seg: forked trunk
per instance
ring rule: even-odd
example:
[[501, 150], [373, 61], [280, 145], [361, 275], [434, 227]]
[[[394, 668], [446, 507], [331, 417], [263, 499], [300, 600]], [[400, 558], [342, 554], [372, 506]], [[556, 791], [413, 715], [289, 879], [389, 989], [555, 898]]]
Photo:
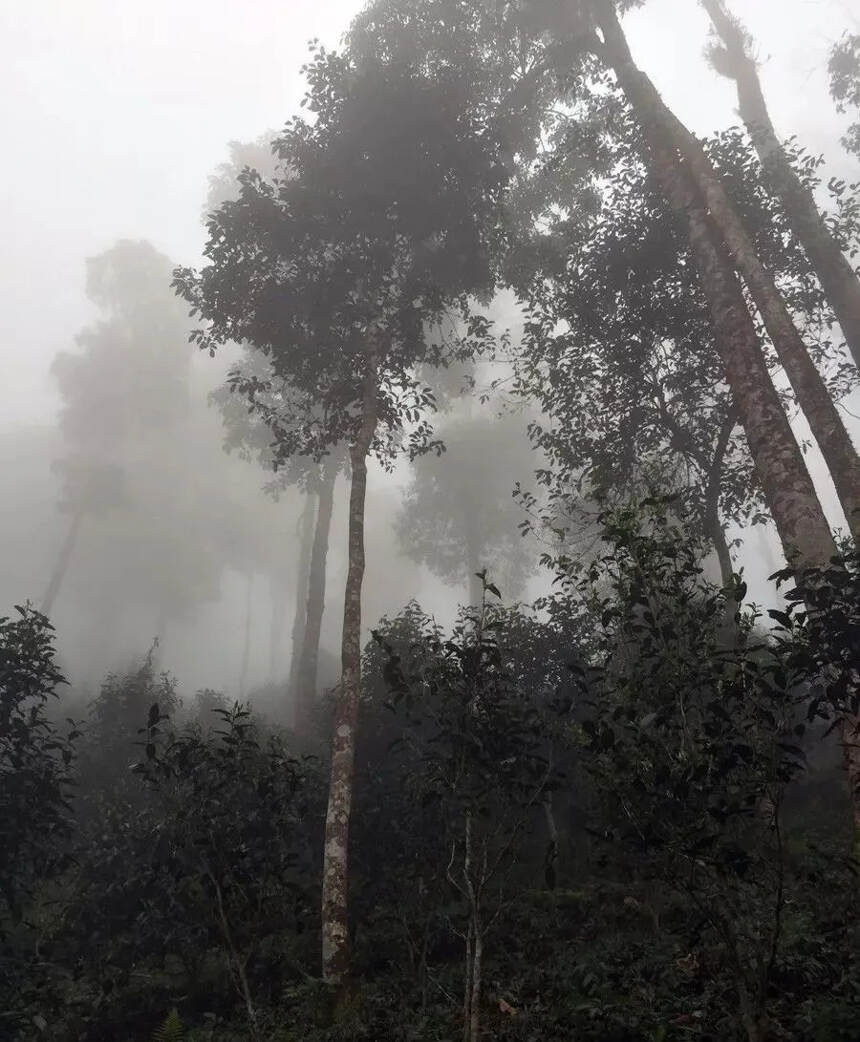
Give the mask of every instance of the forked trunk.
[[46, 616], [50, 614], [67, 572], [78, 536], [83, 515], [83, 511], [78, 508], [72, 516], [70, 524], [41, 605], [40, 610]]
[[837, 240], [825, 224], [812, 192], [805, 187], [795, 172], [773, 126], [762, 90], [755, 60], [749, 55], [741, 27], [728, 13], [721, 0], [701, 0], [724, 46], [724, 63], [718, 70], [736, 81], [740, 115], [747, 128], [771, 184], [784, 207], [792, 228], [811, 262], [826, 297], [839, 323], [855, 364], [860, 366], [860, 281]]
[[337, 460], [329, 455], [324, 465], [318, 488], [316, 521], [310, 563], [305, 623], [296, 684], [296, 726], [299, 731], [306, 731], [310, 726], [316, 694], [321, 629], [325, 603], [326, 581], [326, 563], [333, 508], [334, 490], [338, 467]]
[[706, 222], [712, 222], [748, 288], [828, 468], [855, 542], [860, 540], [860, 460], [822, 378], [810, 356], [771, 274], [763, 266], [745, 227], [724, 190], [720, 180], [698, 141], [669, 109], [648, 77], [635, 65], [612, 0], [598, 0], [598, 21], [604, 37], [596, 49], [613, 68], [619, 83], [648, 139], [659, 138], [667, 162], [677, 167], [676, 151], [706, 211]]
[[348, 927], [347, 874], [348, 835], [352, 796], [355, 745], [360, 695], [361, 637], [361, 598], [365, 561], [364, 538], [364, 517], [367, 479], [367, 460], [377, 427], [378, 358], [373, 344], [368, 353], [362, 404], [362, 424], [356, 441], [350, 448], [351, 476], [348, 524], [348, 562], [343, 621], [341, 682], [336, 692], [332, 734], [330, 786], [326, 819], [322, 889], [322, 969], [324, 979], [337, 989], [341, 998], [348, 996], [350, 980], [350, 956]]

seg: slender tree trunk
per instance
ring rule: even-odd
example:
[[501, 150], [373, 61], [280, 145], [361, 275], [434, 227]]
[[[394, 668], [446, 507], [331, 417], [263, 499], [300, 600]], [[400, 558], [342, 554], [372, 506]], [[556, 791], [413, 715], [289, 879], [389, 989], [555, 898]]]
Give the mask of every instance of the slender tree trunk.
[[[698, 141], [666, 106], [652, 82], [634, 63], [612, 0], [598, 0], [598, 18], [604, 41], [595, 48], [611, 66], [647, 137], [659, 137], [661, 148], [681, 154], [683, 165], [701, 198], [708, 222], [713, 222], [748, 288], [829, 470], [853, 538], [860, 542], [860, 460], [825, 384], [811, 358], [772, 276], [763, 267], [745, 227], [725, 192], [720, 180]], [[665, 158], [675, 168], [675, 156]]]
[[733, 408], [725, 420], [720, 430], [709, 470], [705, 496], [704, 524], [707, 532], [714, 546], [719, 563], [722, 586], [727, 587], [731, 585], [734, 573], [733, 564], [724, 529], [719, 516], [719, 501], [722, 482], [723, 466], [731, 435], [737, 424], [737, 414]]
[[298, 675], [306, 621], [306, 603], [308, 592], [314, 525], [314, 499], [312, 493], [308, 491], [299, 524], [299, 565], [297, 571], [295, 594], [295, 608], [291, 636], [291, 649], [290, 668], [287, 691], [291, 718], [295, 726], [297, 718], [297, 705]]
[[316, 523], [310, 560], [308, 591], [304, 630], [296, 684], [296, 724], [299, 731], [307, 730], [310, 724], [316, 695], [321, 628], [325, 604], [326, 578], [326, 562], [333, 509], [334, 491], [338, 468], [338, 460], [333, 456], [329, 456], [324, 465], [318, 488]]
[[83, 513], [82, 509], [77, 509], [72, 516], [70, 524], [42, 602], [40, 610], [46, 616], [50, 615], [57, 596], [67, 573], [75, 545], [79, 534]]
[[349, 819], [351, 810], [355, 745], [360, 695], [361, 635], [361, 598], [365, 561], [364, 538], [364, 519], [367, 477], [367, 459], [378, 424], [378, 360], [376, 343], [369, 345], [362, 404], [362, 424], [355, 443], [350, 446], [351, 476], [348, 527], [348, 564], [343, 621], [341, 682], [336, 693], [332, 738], [330, 787], [326, 819], [322, 889], [322, 967], [324, 979], [337, 988], [342, 1000], [349, 994], [351, 960], [349, 946], [347, 892], [348, 883], [347, 864]]
[[811, 262], [840, 326], [856, 365], [860, 366], [860, 281], [837, 240], [825, 224], [812, 193], [797, 176], [772, 124], [762, 89], [755, 61], [748, 52], [742, 28], [727, 11], [721, 0], [700, 0], [724, 45], [725, 64], [718, 71], [735, 79], [738, 93], [739, 111], [759, 155], [762, 165], [785, 209], [792, 227]]
[[253, 573], [251, 572], [247, 577], [243, 644], [238, 686], [239, 696], [240, 701], [244, 699], [246, 694], [248, 672], [250, 660], [251, 625], [253, 583]]
[[544, 797], [542, 803], [547, 829], [548, 838], [544, 869], [544, 880], [548, 890], [555, 890], [558, 878], [559, 844], [559, 836], [554, 813], [552, 792], [547, 792]]
[[470, 1042], [479, 1042], [481, 1025], [480, 1018], [483, 960], [483, 925], [479, 918], [475, 925], [472, 970], [472, 988], [470, 1010]]

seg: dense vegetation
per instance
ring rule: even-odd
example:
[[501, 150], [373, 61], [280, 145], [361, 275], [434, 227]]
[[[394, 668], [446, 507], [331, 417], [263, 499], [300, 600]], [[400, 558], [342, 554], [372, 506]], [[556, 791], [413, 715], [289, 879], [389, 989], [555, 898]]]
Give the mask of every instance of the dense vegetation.
[[[192, 1038], [448, 1039], [459, 1031], [511, 1039], [645, 1039], [767, 1037], [827, 1040], [851, 1039], [858, 1007], [856, 892], [837, 746], [825, 736], [849, 684], [857, 701], [857, 561], [817, 579], [815, 598], [828, 609], [825, 628], [793, 593], [766, 636], [759, 612], [704, 579], [695, 545], [657, 502], [603, 518], [603, 549], [586, 573], [574, 577], [536, 614], [503, 606], [486, 579], [482, 604], [466, 611], [448, 636], [415, 605], [381, 623], [365, 650], [361, 737], [357, 754], [351, 926], [357, 988], [352, 1004], [333, 1018], [330, 994], [319, 976], [319, 859], [325, 806], [326, 712], [313, 732], [298, 738], [207, 691], [183, 709], [169, 677], [155, 675], [150, 657], [128, 675], [108, 678], [87, 722], [69, 731], [45, 702], [60, 691], [47, 620], [30, 610], [3, 625], [3, 896], [4, 1018], [13, 1038], [99, 1039]], [[823, 674], [818, 654], [826, 634], [843, 670]], [[172, 1009], [185, 1034], [168, 1035]]]
[[[203, 267], [175, 268], [148, 244], [123, 241], [88, 264], [88, 294], [102, 315], [54, 365], [63, 403], [62, 508], [71, 521], [39, 611], [27, 603], [0, 621], [0, 1034], [17, 1042], [444, 1040], [854, 1042], [860, 1020], [860, 461], [840, 405], [859, 385], [860, 279], [852, 265], [860, 240], [856, 186], [833, 180], [827, 212], [817, 159], [781, 142], [770, 121], [749, 36], [719, 0], [701, 0], [714, 26], [711, 64], [736, 82], [743, 126], [700, 142], [670, 111], [629, 50], [622, 19], [634, 1], [375, 0], [359, 14], [339, 51], [312, 46], [303, 108], [271, 141], [237, 144], [211, 184]], [[105, 677], [94, 699], [70, 698], [50, 622], [83, 530], [99, 532], [105, 619], [126, 599], [154, 614], [158, 636], [146, 654]], [[295, 540], [255, 526], [239, 495], [192, 471], [188, 339], [212, 354], [242, 348], [213, 398], [225, 427], [225, 447], [264, 471], [269, 490], [302, 503]], [[374, 532], [373, 465], [410, 470], [392, 532], [410, 558], [469, 595], [447, 628], [414, 600], [382, 620], [364, 614], [365, 542]], [[159, 661], [167, 627], [214, 597], [226, 560], [246, 579], [239, 682], [186, 697]], [[735, 533], [772, 523], [787, 566], [772, 576], [765, 609], [749, 602]], [[324, 686], [327, 555], [333, 537], [347, 545], [340, 680]], [[272, 581], [269, 686], [248, 692], [254, 575]], [[791, 417], [802, 412], [842, 510], [846, 531], [833, 532]], [[846, 35], [831, 54], [832, 96], [843, 110], [857, 105], [857, 38]], [[501, 332], [490, 319], [503, 291], [515, 302], [521, 330]], [[277, 673], [288, 599], [294, 602], [290, 678]], [[540, 597], [521, 603], [538, 573], [549, 578]]]

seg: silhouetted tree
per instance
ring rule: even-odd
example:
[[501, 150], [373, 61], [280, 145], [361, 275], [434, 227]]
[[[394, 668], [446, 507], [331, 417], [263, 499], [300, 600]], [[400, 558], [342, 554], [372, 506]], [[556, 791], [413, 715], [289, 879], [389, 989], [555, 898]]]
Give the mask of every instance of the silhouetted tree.
[[709, 50], [709, 57], [716, 70], [736, 81], [740, 114], [760, 157], [764, 171], [782, 202], [794, 231], [814, 266], [822, 287], [833, 309], [855, 363], [860, 366], [860, 279], [843, 252], [842, 246], [825, 222], [810, 188], [804, 185], [794, 168], [789, 154], [773, 127], [759, 78], [752, 40], [741, 24], [727, 9], [722, 0], [700, 0], [711, 20], [718, 39]]
[[[234, 374], [232, 385], [271, 426], [279, 464], [297, 454], [323, 459], [336, 445], [350, 445], [349, 561], [344, 612], [341, 683], [336, 696], [322, 900], [324, 976], [345, 987], [350, 967], [347, 924], [347, 846], [360, 681], [361, 590], [364, 567], [363, 533], [367, 459], [371, 451], [386, 462], [404, 444], [413, 454], [425, 447], [431, 432], [422, 414], [432, 403], [412, 374], [416, 364], [443, 360], [446, 347], [425, 337], [425, 324], [451, 308], [466, 312], [468, 292], [490, 285], [488, 221], [501, 180], [495, 157], [496, 141], [471, 117], [468, 84], [453, 77], [432, 80], [400, 62], [355, 62], [349, 54], [318, 50], [309, 65], [307, 105], [315, 121], [292, 120], [279, 140], [278, 153], [286, 174], [267, 183], [255, 172], [243, 173], [241, 199], [225, 203], [209, 220], [208, 264], [199, 276], [185, 269], [177, 272], [177, 289], [210, 326], [194, 335], [207, 350], [229, 342], [248, 343], [268, 356], [288, 408], [271, 408], [265, 398], [274, 381]], [[486, 320], [472, 317], [465, 330], [476, 341], [486, 337]]]
[[467, 580], [471, 605], [481, 604], [482, 588], [478, 573], [486, 571], [509, 599], [520, 595], [530, 572], [529, 550], [518, 527], [518, 511], [512, 495], [516, 483], [529, 481], [536, 464], [535, 454], [530, 451], [521, 417], [509, 414], [495, 419], [482, 416], [449, 420], [438, 429], [446, 450], [442, 456], [428, 455], [415, 460], [413, 479], [408, 487], [396, 525], [397, 536], [405, 552], [451, 585]]

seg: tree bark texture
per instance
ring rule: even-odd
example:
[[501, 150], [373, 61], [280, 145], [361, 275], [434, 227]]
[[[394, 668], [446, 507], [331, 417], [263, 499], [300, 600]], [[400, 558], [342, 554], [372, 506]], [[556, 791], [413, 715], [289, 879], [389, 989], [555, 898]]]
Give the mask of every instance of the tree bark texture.
[[316, 520], [310, 562], [304, 630], [296, 684], [297, 729], [305, 732], [310, 726], [317, 689], [318, 664], [322, 622], [325, 604], [326, 580], [326, 563], [333, 510], [334, 490], [339, 463], [335, 457], [329, 456], [324, 464], [318, 487]]
[[297, 573], [295, 595], [295, 610], [291, 634], [291, 646], [290, 669], [287, 692], [294, 727], [297, 720], [297, 699], [299, 667], [306, 623], [306, 604], [308, 593], [314, 526], [314, 496], [309, 492], [306, 497], [303, 511], [299, 523], [299, 559]]
[[359, 712], [361, 649], [361, 592], [365, 565], [364, 520], [367, 477], [367, 459], [378, 424], [378, 363], [375, 344], [370, 344], [363, 393], [361, 427], [355, 442], [350, 446], [351, 480], [348, 523], [348, 563], [343, 620], [341, 681], [336, 694], [332, 734], [330, 787], [326, 819], [322, 889], [322, 967], [324, 980], [336, 987], [342, 998], [348, 994], [350, 979], [350, 955], [348, 925], [348, 877], [347, 870], [348, 834], [352, 797], [355, 744]]
[[[661, 150], [678, 154], [701, 202], [706, 222], [711, 223], [730, 254], [751, 295], [831, 475], [850, 530], [856, 542], [860, 539], [860, 460], [818, 369], [814, 364], [770, 273], [762, 265], [747, 231], [698, 141], [666, 106], [650, 79], [635, 65], [612, 2], [602, 1], [598, 8], [598, 21], [603, 33], [602, 56], [609, 63], [649, 142], [659, 139]], [[671, 154], [665, 161], [677, 166], [677, 158]]]
[[700, 0], [723, 44], [726, 64], [718, 70], [736, 81], [740, 115], [748, 131], [772, 186], [784, 207], [792, 228], [806, 252], [842, 330], [847, 345], [856, 365], [860, 366], [860, 281], [837, 240], [825, 224], [812, 192], [804, 186], [794, 169], [775, 131], [763, 93], [755, 60], [748, 52], [742, 28], [728, 13], [721, 0]]
[[83, 510], [77, 509], [73, 515], [46, 591], [42, 601], [40, 611], [46, 616], [50, 615], [68, 569], [76, 542], [79, 534], [83, 514]]
[[798, 445], [768, 371], [762, 349], [739, 282], [690, 174], [689, 164], [682, 163], [662, 122], [649, 117], [646, 94], [646, 112], [642, 114], [642, 76], [633, 64], [627, 45], [613, 11], [605, 29], [605, 55], [612, 65], [620, 85], [640, 118], [650, 150], [653, 170], [669, 202], [684, 223], [703, 291], [709, 302], [715, 338], [762, 487], [789, 561], [816, 564], [826, 562], [835, 551], [832, 536]]
[[[795, 567], [824, 567], [836, 553], [835, 544], [804, 461], [767, 370], [761, 348], [737, 278], [723, 243], [729, 248], [737, 265], [746, 276], [723, 223], [714, 221], [714, 202], [722, 192], [711, 169], [707, 178], [695, 177], [688, 152], [680, 163], [677, 135], [664, 128], [661, 120], [647, 117], [648, 96], [659, 107], [666, 108], [648, 80], [646, 111], [641, 120], [652, 155], [655, 172], [673, 209], [686, 220], [690, 243], [704, 291], [709, 300], [717, 343], [765, 496], [781, 539], [787, 561]], [[644, 79], [634, 65], [613, 8], [604, 28], [608, 54], [620, 84], [636, 112]], [[841, 722], [841, 739], [853, 811], [853, 850], [860, 855], [860, 721], [847, 714]], [[845, 470], [840, 495], [853, 536], [857, 541], [859, 514], [851, 511], [851, 499], [845, 500]], [[804, 347], [803, 352], [835, 414], [835, 408]], [[689, 132], [682, 128], [709, 169], [708, 161]], [[706, 191], [708, 179], [720, 192]], [[831, 475], [840, 492], [840, 484], [831, 466]], [[854, 480], [849, 466], [848, 483]]]

